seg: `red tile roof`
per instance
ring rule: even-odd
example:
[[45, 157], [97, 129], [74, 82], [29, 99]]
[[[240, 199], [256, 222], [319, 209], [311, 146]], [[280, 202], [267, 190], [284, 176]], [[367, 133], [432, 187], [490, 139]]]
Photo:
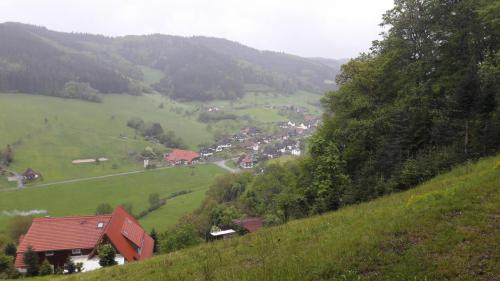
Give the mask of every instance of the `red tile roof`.
[[[76, 216], [57, 218], [34, 218], [32, 224], [28, 231], [20, 241], [16, 261], [16, 267], [23, 267], [22, 258], [28, 246], [31, 246], [35, 252], [39, 252], [74, 249], [91, 249], [95, 247], [103, 233], [106, 226], [111, 219], [111, 215], [103, 215], [99, 216]], [[98, 223], [104, 223], [103, 228], [98, 228]]]
[[[16, 260], [16, 268], [24, 267], [23, 260], [23, 255], [29, 245], [37, 252], [77, 249], [94, 249], [106, 238], [127, 261], [142, 260], [153, 256], [153, 240], [142, 228], [136, 219], [119, 206], [115, 210], [112, 215], [88, 216], [80, 216], [56, 218], [35, 218], [29, 230], [20, 240]], [[98, 227], [98, 223], [103, 223], [103, 227]]]
[[199, 153], [192, 151], [186, 150], [174, 149], [169, 155], [165, 157], [166, 160], [171, 162], [184, 161], [191, 162], [196, 159], [200, 157]]
[[[105, 231], [105, 235], [116, 249], [127, 261], [142, 260], [151, 257], [153, 254], [153, 239], [143, 231], [138, 221], [121, 207], [117, 207], [115, 211], [113, 212], [112, 217]], [[141, 249], [138, 253], [132, 245], [132, 243]], [[123, 232], [125, 229], [130, 231], [130, 234], [127, 230], [127, 236]]]
[[233, 220], [233, 223], [242, 227], [246, 229], [250, 232], [253, 232], [263, 227], [263, 220], [260, 218], [254, 217], [250, 217], [252, 218], [238, 219]]

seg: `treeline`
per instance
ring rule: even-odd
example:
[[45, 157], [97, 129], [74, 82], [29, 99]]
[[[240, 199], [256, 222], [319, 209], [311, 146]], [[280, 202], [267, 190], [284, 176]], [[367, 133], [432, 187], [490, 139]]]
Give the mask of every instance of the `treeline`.
[[391, 27], [382, 40], [374, 43], [371, 52], [352, 60], [342, 67], [342, 72], [337, 78], [339, 89], [326, 95], [322, 100], [325, 111], [322, 125], [309, 142], [309, 154], [300, 160], [268, 165], [259, 175], [243, 174], [220, 176], [212, 185], [201, 207], [180, 221], [183, 231], [171, 230], [168, 234], [174, 237], [188, 234], [189, 245], [205, 237], [213, 227], [231, 227], [231, 220], [244, 216], [260, 216], [269, 225], [284, 223], [288, 220], [339, 209], [344, 206], [368, 200], [390, 193], [408, 189], [459, 164], [500, 152], [500, 53], [499, 49], [500, 25], [496, 19], [500, 11], [497, 1], [475, 1], [469, 0], [445, 2], [437, 0], [401, 0], [395, 2], [395, 7], [384, 15], [384, 24]]
[[174, 148], [186, 148], [186, 146], [181, 138], [175, 135], [174, 131], [170, 131], [165, 132], [160, 124], [156, 122], [152, 122], [146, 123], [140, 118], [133, 118], [127, 121], [127, 126], [134, 129], [144, 137], [150, 139], [154, 139], [167, 147]]
[[201, 122], [207, 123], [216, 122], [224, 120], [235, 120], [239, 118], [236, 114], [221, 112], [223, 111], [219, 111], [217, 112], [203, 112], [199, 114], [198, 120]]

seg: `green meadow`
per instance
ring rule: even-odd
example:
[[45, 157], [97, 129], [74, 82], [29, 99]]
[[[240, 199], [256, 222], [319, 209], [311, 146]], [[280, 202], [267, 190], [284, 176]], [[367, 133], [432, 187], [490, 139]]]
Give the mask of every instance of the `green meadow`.
[[97, 206], [101, 203], [108, 203], [113, 206], [125, 203], [132, 203], [134, 215], [149, 208], [148, 198], [150, 193], [159, 193], [160, 197], [166, 197], [177, 191], [190, 190], [194, 192], [169, 199], [166, 204], [159, 209], [149, 214], [142, 220], [147, 231], [154, 227], [161, 232], [176, 222], [178, 218], [199, 206], [214, 177], [225, 172], [219, 167], [209, 164], [190, 167], [177, 167], [158, 170], [149, 170], [142, 173], [71, 183], [61, 184], [44, 187], [29, 187], [22, 190], [0, 192], [0, 233], [4, 229], [10, 218], [1, 212], [6, 211], [13, 211], [46, 210], [50, 216], [84, 215], [94, 214]]
[[335, 212], [300, 220], [293, 221], [281, 226], [267, 228], [245, 236], [206, 244], [156, 257], [146, 261], [103, 269], [88, 273], [41, 278], [41, 280], [147, 280], [308, 280], [419, 280], [496, 280], [500, 273], [500, 253], [497, 248], [500, 243], [499, 217], [500, 209], [500, 170], [495, 163], [500, 160], [499, 156], [482, 160], [475, 164], [459, 166], [450, 172], [439, 176], [411, 190], [386, 196], [373, 201], [347, 207]]
[[[142, 169], [142, 163], [138, 162], [132, 155], [154, 145], [145, 141], [132, 130], [125, 125], [131, 117], [141, 117], [144, 121], [160, 122], [165, 131], [171, 130], [181, 137], [190, 148], [195, 149], [199, 143], [213, 140], [212, 134], [206, 131], [205, 125], [198, 122], [196, 118], [177, 113], [172, 109], [183, 107], [172, 101], [164, 101], [159, 95], [132, 96], [126, 95], [105, 95], [102, 103], [94, 103], [50, 97], [18, 94], [0, 94], [0, 146], [3, 150], [8, 143], [14, 147], [15, 161], [9, 168], [20, 173], [29, 167], [41, 173], [46, 182], [100, 175]], [[71, 160], [104, 157], [111, 159], [98, 165], [92, 164], [72, 164]], [[158, 107], [163, 101], [165, 105], [163, 109]], [[5, 182], [0, 181], [0, 186], [6, 186]]]

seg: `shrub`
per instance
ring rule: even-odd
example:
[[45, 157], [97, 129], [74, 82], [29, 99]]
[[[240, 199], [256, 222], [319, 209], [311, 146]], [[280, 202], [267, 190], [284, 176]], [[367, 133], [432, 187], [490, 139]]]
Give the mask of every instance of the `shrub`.
[[98, 252], [99, 259], [99, 263], [102, 267], [106, 267], [118, 264], [115, 262], [116, 252], [114, 248], [109, 244], [104, 244], [99, 247]]
[[26, 271], [27, 276], [34, 276], [38, 275], [39, 271], [39, 264], [38, 255], [35, 251], [34, 253], [32, 246], [28, 246], [23, 256], [23, 261], [26, 266], [27, 273]]
[[44, 260], [40, 266], [39, 273], [40, 276], [43, 276], [52, 274], [53, 272], [52, 268], [50, 264], [47, 259], [44, 259]]
[[110, 214], [114, 211], [113, 210], [110, 204], [106, 203], [103, 203], [99, 204], [96, 210], [95, 214], [98, 215]]

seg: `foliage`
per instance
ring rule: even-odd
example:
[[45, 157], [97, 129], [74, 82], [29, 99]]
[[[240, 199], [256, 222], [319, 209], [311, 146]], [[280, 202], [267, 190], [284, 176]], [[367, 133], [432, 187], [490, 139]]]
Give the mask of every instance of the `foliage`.
[[153, 241], [153, 253], [155, 254], [159, 253], [159, 246], [158, 235], [155, 229], [154, 227], [149, 234]]
[[199, 114], [198, 120], [205, 123], [216, 122], [223, 120], [235, 120], [239, 117], [236, 114], [220, 112], [203, 112]]
[[7, 272], [13, 262], [13, 258], [10, 256], [5, 255], [1, 254], [0, 255], [0, 275], [1, 277], [1, 273]]
[[116, 251], [111, 244], [105, 244], [101, 245], [98, 249], [99, 263], [102, 267], [106, 267], [111, 266], [116, 264], [115, 258], [116, 256]]
[[61, 97], [68, 98], [85, 100], [93, 102], [102, 102], [101, 98], [97, 94], [97, 90], [91, 87], [89, 83], [85, 83], [72, 81], [68, 81], [70, 82], [65, 83], [63, 90], [59, 96]]
[[143, 136], [147, 138], [153, 138], [155, 139], [167, 147], [176, 148], [185, 148], [185, 145], [182, 139], [176, 136], [176, 135], [173, 131], [169, 131], [165, 132], [160, 124], [156, 122], [152, 123], [146, 123], [140, 118], [135, 117], [128, 120], [127, 126], [133, 128]]
[[4, 165], [9, 166], [14, 160], [14, 153], [12, 148], [11, 145], [7, 144], [5, 149], [0, 155], [0, 160]]
[[14, 243], [8, 242], [10, 243], [7, 243], [4, 249], [4, 251], [5, 255], [9, 256], [14, 257], [16, 256], [17, 250], [16, 245]]
[[192, 225], [188, 224], [182, 224], [168, 230], [160, 236], [160, 249], [162, 253], [168, 253], [185, 248], [198, 244], [202, 241], [198, 236], [196, 229]]
[[51, 266], [47, 259], [44, 259], [40, 266], [39, 271], [39, 275], [42, 276], [49, 275], [53, 273], [52, 267]]
[[402, 0], [395, 2], [395, 7], [384, 15], [383, 24], [390, 27], [383, 40], [374, 43], [371, 53], [362, 55], [343, 66], [341, 74], [337, 77], [338, 91], [328, 93], [323, 100], [326, 113], [321, 127], [310, 143], [311, 158], [308, 164], [309, 184], [315, 193], [324, 190], [336, 190], [319, 211], [332, 210], [344, 205], [371, 199], [387, 193], [408, 189], [462, 162], [497, 153], [500, 148], [499, 96], [499, 42], [496, 38], [493, 19], [481, 15], [481, 11], [489, 14], [493, 1], [426, 1]]
[[31, 225], [33, 218], [30, 216], [18, 216], [11, 218], [7, 226], [7, 230], [10, 237], [13, 241], [18, 241], [19, 237], [27, 232]]
[[26, 266], [26, 275], [29, 276], [37, 276], [39, 272], [39, 263], [38, 254], [32, 250], [34, 249], [29, 245], [28, 246], [23, 256], [23, 262]]
[[158, 193], [151, 193], [149, 196], [148, 201], [150, 205], [151, 208], [157, 208], [159, 206], [161, 202], [160, 197]]
[[95, 214], [98, 215], [111, 214], [113, 211], [113, 209], [109, 203], [102, 203], [97, 206]]

